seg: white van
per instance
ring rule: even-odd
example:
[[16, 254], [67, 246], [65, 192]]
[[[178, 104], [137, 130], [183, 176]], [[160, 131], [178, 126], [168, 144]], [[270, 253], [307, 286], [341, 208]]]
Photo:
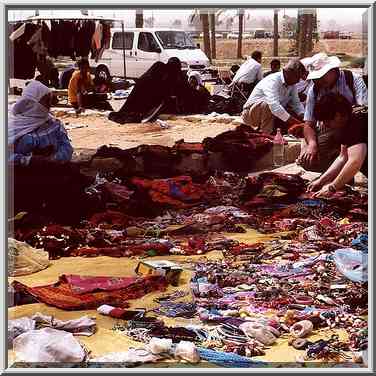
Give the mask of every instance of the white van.
[[[211, 77], [209, 60], [203, 51], [197, 46], [186, 32], [181, 30], [154, 28], [136, 28], [132, 29], [124, 29], [125, 60], [126, 62], [126, 78], [137, 79], [151, 67], [155, 62], [160, 61], [166, 63], [172, 57], [178, 57], [182, 63], [182, 70], [196, 70], [202, 72], [204, 80], [209, 80]], [[90, 60], [90, 65], [103, 75], [124, 77], [122, 29], [113, 28], [111, 34], [111, 40], [109, 49], [104, 50], [103, 54], [97, 62]]]

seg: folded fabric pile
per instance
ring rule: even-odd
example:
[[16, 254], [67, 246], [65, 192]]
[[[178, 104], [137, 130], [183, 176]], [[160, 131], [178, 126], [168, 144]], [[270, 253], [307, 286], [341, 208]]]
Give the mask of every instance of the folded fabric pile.
[[129, 306], [127, 300], [140, 298], [152, 291], [164, 291], [167, 286], [167, 282], [165, 278], [161, 276], [133, 277], [83, 277], [75, 275], [62, 275], [56, 283], [51, 285], [36, 287], [28, 287], [16, 281], [12, 284], [15, 290], [19, 290], [24, 291], [36, 298], [38, 301], [66, 310], [84, 310], [95, 309], [104, 304], [111, 304], [121, 308], [125, 308]]

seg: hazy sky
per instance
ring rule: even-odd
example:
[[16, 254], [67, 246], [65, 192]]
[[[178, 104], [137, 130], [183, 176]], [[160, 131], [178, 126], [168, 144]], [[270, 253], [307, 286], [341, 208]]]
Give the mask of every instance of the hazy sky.
[[[339, 24], [356, 23], [362, 21], [362, 14], [365, 12], [366, 8], [330, 8], [322, 9], [318, 8], [318, 19], [323, 23], [333, 19]], [[144, 17], [149, 17], [153, 14], [156, 19], [160, 22], [171, 22], [176, 19], [187, 20], [187, 18], [191, 12], [191, 10], [178, 9], [173, 9], [169, 10], [144, 10]], [[121, 18], [129, 19], [130, 27], [134, 22], [135, 10], [114, 10], [102, 10], [90, 11], [90, 14], [99, 15], [110, 17], [115, 16]], [[248, 9], [252, 17], [272, 17], [272, 9]], [[33, 15], [33, 11], [9, 11], [9, 19], [11, 20], [23, 18]], [[42, 10], [39, 14], [49, 16], [63, 12], [67, 16], [72, 13], [77, 14], [78, 11], [52, 11]], [[296, 9], [282, 9], [280, 14], [284, 14], [291, 16], [296, 16]]]

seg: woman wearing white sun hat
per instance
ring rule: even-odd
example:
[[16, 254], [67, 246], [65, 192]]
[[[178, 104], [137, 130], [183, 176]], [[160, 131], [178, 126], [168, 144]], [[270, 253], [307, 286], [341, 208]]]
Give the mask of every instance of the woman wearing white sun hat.
[[308, 170], [321, 172], [325, 171], [337, 156], [340, 148], [338, 131], [331, 129], [325, 129], [322, 124], [318, 123], [314, 117], [314, 108], [317, 100], [324, 95], [332, 92], [343, 95], [353, 106], [358, 105], [366, 105], [368, 98], [367, 88], [362, 78], [350, 71], [340, 70], [341, 60], [335, 56], [328, 56], [322, 52], [312, 57], [310, 62], [306, 66], [309, 73], [306, 80], [311, 80], [315, 83], [309, 90], [307, 98], [304, 119], [305, 123], [304, 132], [304, 136], [306, 144], [303, 148], [297, 162]]

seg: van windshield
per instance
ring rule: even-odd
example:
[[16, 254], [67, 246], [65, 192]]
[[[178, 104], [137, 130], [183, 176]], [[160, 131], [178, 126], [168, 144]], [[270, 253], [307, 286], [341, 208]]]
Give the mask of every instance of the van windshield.
[[163, 47], [167, 49], [195, 49], [197, 48], [192, 40], [188, 35], [188, 34], [183, 31], [157, 31], [156, 34]]

